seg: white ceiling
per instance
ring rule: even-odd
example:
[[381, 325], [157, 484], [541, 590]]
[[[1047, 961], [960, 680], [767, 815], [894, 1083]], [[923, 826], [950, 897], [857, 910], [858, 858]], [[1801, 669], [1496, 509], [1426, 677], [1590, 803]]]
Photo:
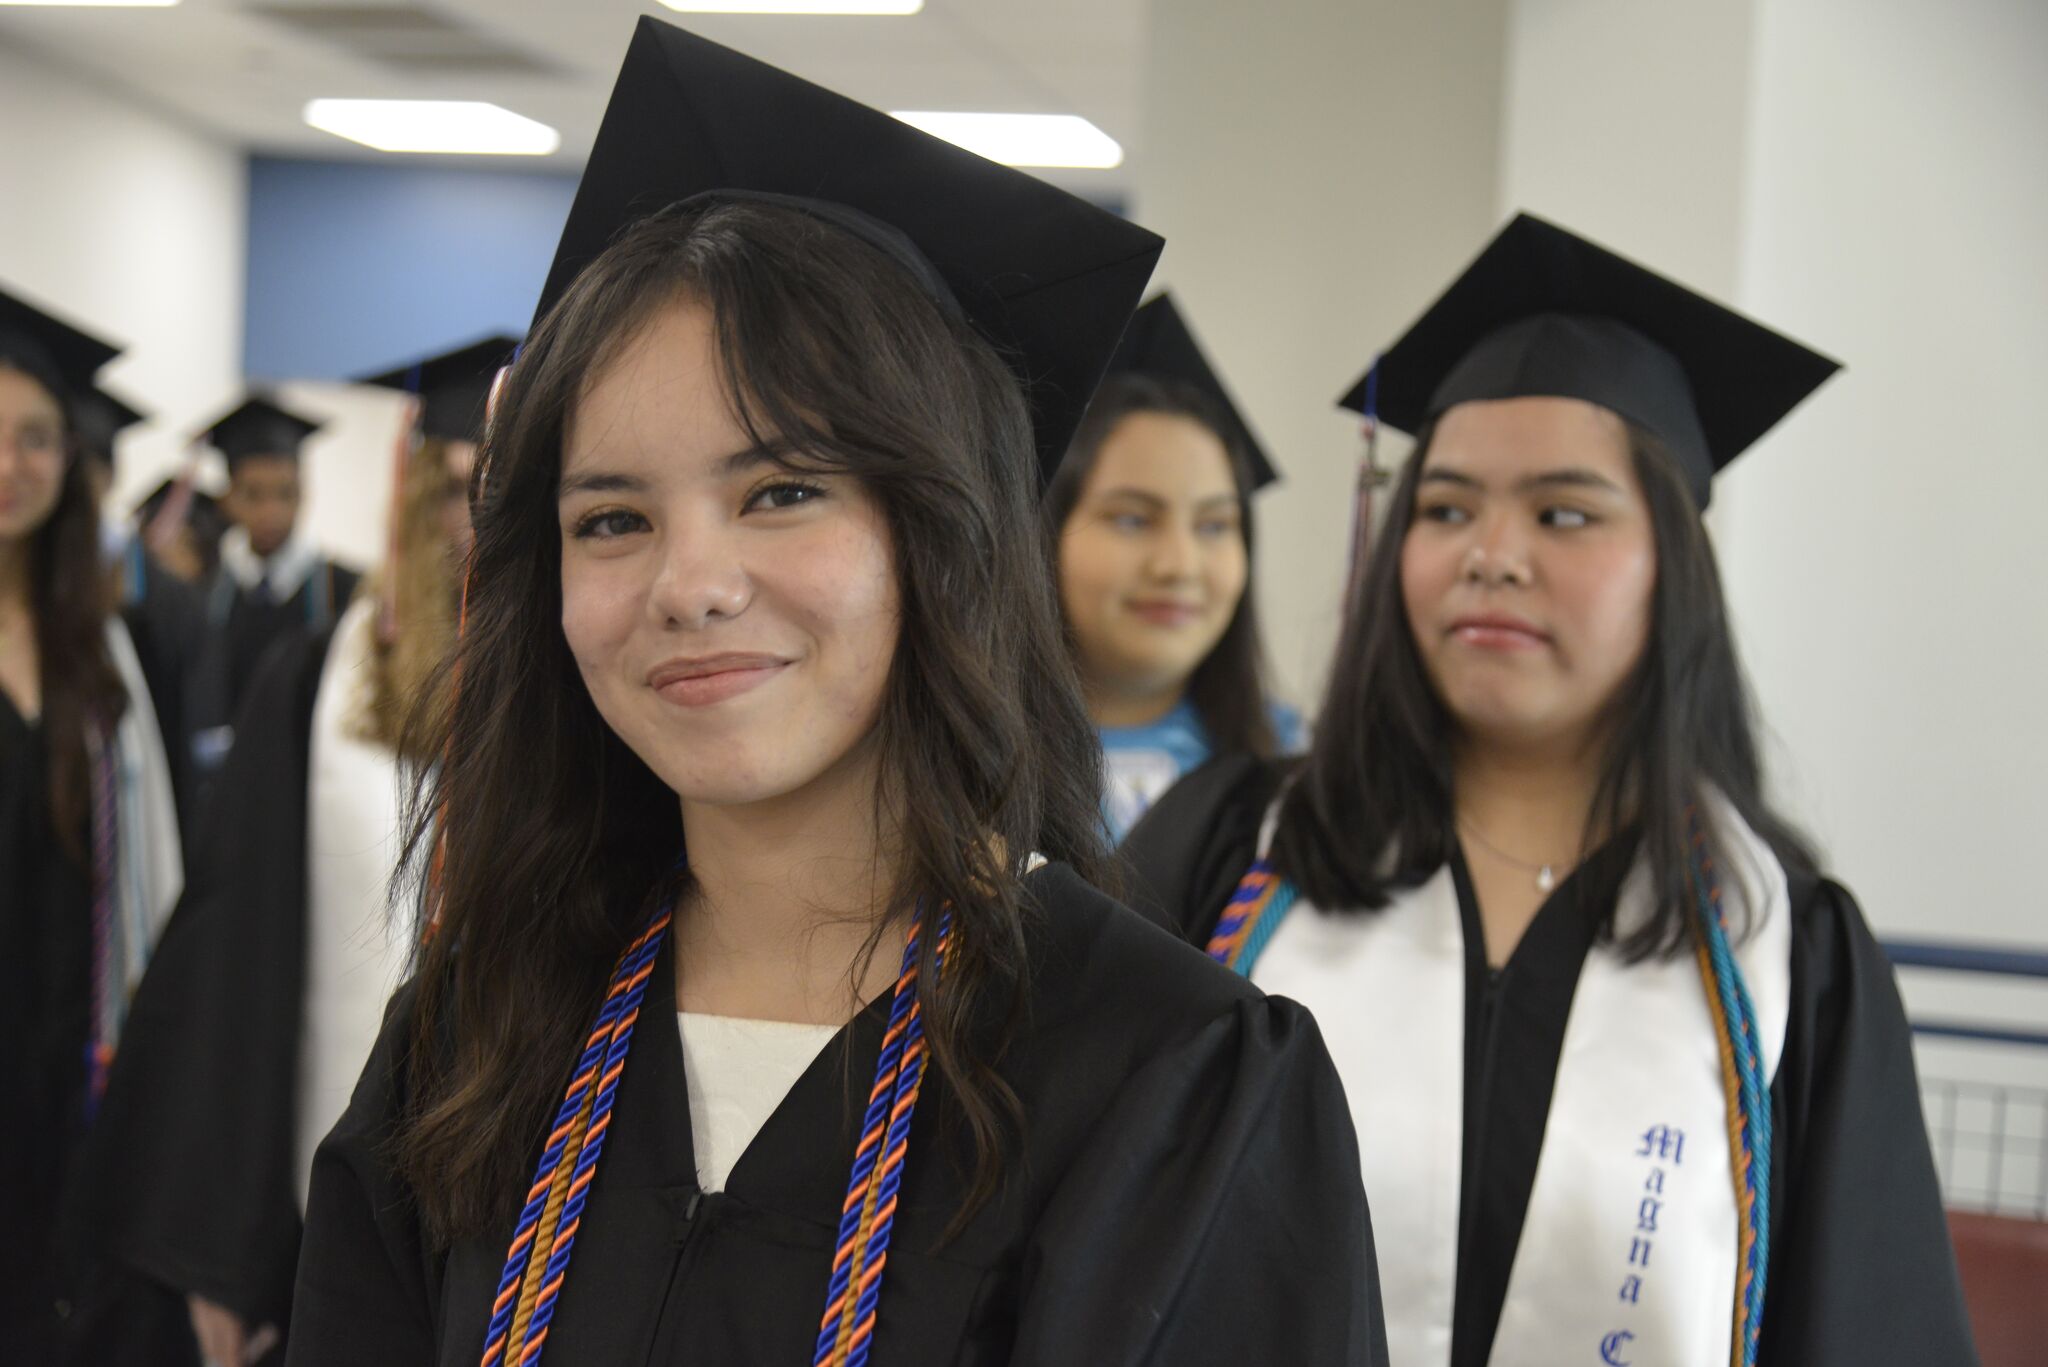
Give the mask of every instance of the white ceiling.
[[1073, 189], [1105, 197], [1125, 196], [1139, 147], [1138, 92], [1146, 0], [927, 0], [924, 12], [910, 17], [735, 16], [686, 14], [627, 0], [186, 0], [168, 9], [0, 7], [0, 41], [105, 81], [232, 143], [262, 153], [331, 158], [384, 157], [302, 124], [302, 105], [314, 97], [462, 98], [490, 101], [558, 128], [563, 148], [553, 158], [461, 159], [575, 169], [587, 151], [637, 15], [651, 13], [880, 108], [1081, 113], [1125, 146], [1126, 162], [1119, 170], [1044, 173]]

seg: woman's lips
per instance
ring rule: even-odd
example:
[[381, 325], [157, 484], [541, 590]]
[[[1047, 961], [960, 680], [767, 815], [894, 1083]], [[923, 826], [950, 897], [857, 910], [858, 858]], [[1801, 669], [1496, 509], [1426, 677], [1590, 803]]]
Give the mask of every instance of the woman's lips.
[[671, 661], [651, 672], [648, 681], [658, 695], [674, 704], [687, 707], [707, 706], [745, 693], [774, 677], [790, 663], [779, 657], [759, 655], [727, 655], [694, 660]]
[[1550, 642], [1548, 635], [1533, 625], [1514, 618], [1489, 616], [1460, 619], [1452, 624], [1449, 634], [1459, 643], [1480, 650], [1511, 653], [1539, 650], [1548, 646]]
[[1197, 606], [1176, 602], [1160, 600], [1131, 600], [1127, 605], [1130, 612], [1139, 619], [1152, 625], [1167, 627], [1185, 626], [1198, 620], [1202, 615], [1202, 610]]

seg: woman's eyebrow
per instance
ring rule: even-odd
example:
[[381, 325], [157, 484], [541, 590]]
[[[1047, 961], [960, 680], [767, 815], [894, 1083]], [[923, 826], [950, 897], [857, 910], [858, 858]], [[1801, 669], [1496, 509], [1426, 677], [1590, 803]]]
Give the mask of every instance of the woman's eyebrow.
[[[622, 472], [593, 470], [577, 474], [563, 476], [558, 485], [558, 500], [577, 494], [626, 492], [643, 493], [650, 487], [648, 481], [639, 476]], [[735, 477], [764, 464], [784, 464], [797, 447], [789, 442], [770, 442], [751, 445], [719, 458], [716, 462], [716, 476], [721, 479]]]
[[645, 481], [634, 475], [599, 470], [564, 476], [558, 484], [558, 500], [585, 493], [644, 492], [647, 486]]
[[1097, 501], [1107, 501], [1120, 499], [1135, 502], [1151, 509], [1164, 509], [1167, 505], [1167, 501], [1156, 494], [1143, 489], [1125, 486], [1120, 486], [1101, 491], [1096, 497]]
[[1517, 483], [1519, 488], [1525, 491], [1538, 489], [1563, 487], [1598, 490], [1618, 494], [1625, 493], [1622, 488], [1606, 476], [1588, 468], [1572, 467], [1528, 476]]

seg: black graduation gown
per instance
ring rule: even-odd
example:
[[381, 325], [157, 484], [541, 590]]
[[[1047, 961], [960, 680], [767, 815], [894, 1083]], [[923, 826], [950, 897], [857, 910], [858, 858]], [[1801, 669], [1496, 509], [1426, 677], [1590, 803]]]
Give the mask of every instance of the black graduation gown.
[[48, 751], [40, 725], [28, 722], [0, 690], [0, 1095], [7, 1098], [5, 1123], [0, 1125], [0, 1172], [6, 1175], [5, 1237], [0, 1239], [0, 1362], [52, 1361], [71, 1291], [57, 1256], [60, 1195], [72, 1178], [85, 1118], [92, 956], [90, 872], [59, 842], [48, 797]]
[[[1930, 1367], [1965, 1367], [1976, 1360], [1919, 1099], [1909, 1029], [1888, 962], [1847, 890], [1822, 878], [1792, 877], [1791, 1017], [1772, 1095], [1774, 1108], [1770, 1270], [1759, 1356], [1761, 1367], [1845, 1367], [1878, 1362]], [[1453, 867], [1467, 946], [1464, 1163], [1451, 1367], [1483, 1367], [1489, 1356], [1534, 1179], [1572, 997], [1599, 921], [1633, 856], [1633, 842], [1621, 841], [1598, 853], [1551, 895], [1497, 975], [1487, 963], [1476, 903], [1462, 861]], [[1279, 765], [1229, 757], [1194, 772], [1156, 804], [1123, 845], [1131, 903], [1202, 945], [1255, 853], [1261, 822], [1286, 770]]]
[[203, 792], [223, 761], [231, 725], [269, 647], [278, 640], [307, 630], [328, 631], [349, 605], [362, 576], [338, 563], [322, 560], [293, 595], [279, 602], [259, 601], [242, 589], [225, 568], [217, 571], [206, 592], [208, 634], [194, 671], [186, 720], [191, 758], [198, 776], [197, 785]]
[[[267, 656], [237, 722], [242, 736], [218, 778], [183, 894], [137, 991], [89, 1148], [76, 1219], [95, 1255], [174, 1293], [180, 1323], [185, 1295], [196, 1293], [235, 1311], [249, 1323], [287, 1325], [300, 1231], [294, 1148], [305, 964], [309, 758], [314, 701], [333, 632], [290, 632]], [[100, 1348], [94, 1362], [156, 1362]]]
[[120, 614], [127, 628], [153, 702], [169, 768], [187, 858], [194, 849], [196, 806], [188, 736], [187, 697], [207, 634], [205, 604], [198, 590], [169, 574], [142, 552], [135, 552], [132, 597], [124, 602]]
[[[1027, 881], [1039, 908], [1027, 1026], [1000, 1068], [1027, 1117], [1000, 1194], [948, 1245], [937, 1240], [957, 1209], [971, 1161], [932, 1073], [914, 1122], [873, 1350], [878, 1367], [1385, 1362], [1376, 1273], [1353, 1133], [1333, 1067], [1306, 1012], [1229, 977], [1055, 864]], [[549, 1361], [595, 1364], [797, 1364], [811, 1361], [858, 1120], [888, 1011], [885, 993], [813, 1062], [740, 1159], [723, 1194], [698, 1192], [670, 955], [660, 955], [548, 1345]], [[402, 993], [350, 1107], [316, 1157], [289, 1359], [292, 1366], [474, 1364], [512, 1227], [436, 1252], [426, 1246], [406, 1188], [390, 1171], [385, 1147], [402, 1101], [410, 992]]]

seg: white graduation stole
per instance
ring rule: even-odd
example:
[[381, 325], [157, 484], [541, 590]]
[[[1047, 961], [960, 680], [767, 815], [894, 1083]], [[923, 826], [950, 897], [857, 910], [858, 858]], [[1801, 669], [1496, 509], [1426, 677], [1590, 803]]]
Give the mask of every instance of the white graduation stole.
[[[1700, 969], [1692, 954], [1628, 966], [1609, 944], [1595, 944], [1584, 964], [1569, 1015], [1535, 1179], [1489, 1367], [1545, 1367], [1566, 1361], [1627, 1367], [1726, 1367], [1732, 1343], [1738, 1232], [1722, 1068]], [[1251, 976], [1264, 991], [1298, 1000], [1314, 1013], [1345, 1085], [1357, 1133], [1376, 1242], [1386, 1251], [1380, 1271], [1392, 1367], [1442, 1367], [1449, 1362], [1462, 1172], [1464, 945], [1454, 880], [1447, 866], [1379, 912], [1327, 915], [1298, 907], [1282, 922]], [[1723, 800], [1708, 801], [1728, 923], [1752, 932], [1732, 948], [1756, 1009], [1766, 1076], [1775, 1078], [1789, 1013], [1791, 920], [1785, 874], [1772, 853]], [[1639, 862], [1623, 882], [1617, 925], [1624, 935], [1651, 915], [1647, 869]]]

